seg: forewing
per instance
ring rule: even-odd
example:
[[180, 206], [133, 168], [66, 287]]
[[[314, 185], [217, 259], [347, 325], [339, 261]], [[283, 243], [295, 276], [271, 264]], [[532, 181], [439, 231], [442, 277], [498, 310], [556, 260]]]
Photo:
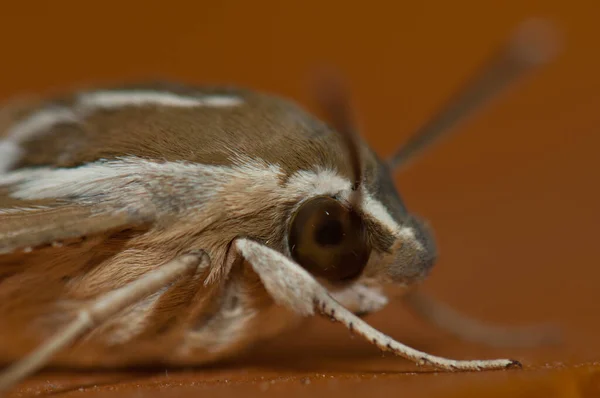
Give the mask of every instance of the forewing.
[[61, 245], [63, 241], [83, 238], [138, 227], [150, 224], [152, 220], [137, 213], [122, 211], [106, 204], [98, 205], [81, 205], [69, 203], [61, 203], [57, 201], [28, 201], [16, 200], [0, 193], [0, 254], [23, 250], [27, 251], [40, 246], [51, 245]]
[[[142, 209], [125, 208], [122, 203], [104, 199], [96, 201], [76, 196], [61, 197], [27, 198], [21, 198], [14, 194], [20, 183], [27, 181], [35, 187], [48, 181], [49, 174], [36, 176], [36, 165], [28, 171], [21, 170], [18, 164], [23, 158], [41, 156], [39, 147], [35, 152], [28, 150], [27, 143], [39, 136], [53, 140], [53, 134], [59, 136], [78, 124], [54, 123], [50, 113], [44, 114], [44, 109], [57, 110], [57, 118], [61, 115], [58, 103], [49, 102], [37, 97], [20, 97], [0, 105], [0, 254], [27, 251], [42, 246], [60, 246], [64, 241], [77, 240], [95, 235], [106, 234], [132, 228], [138, 228], [150, 224], [153, 220], [152, 212], [146, 212]], [[50, 159], [43, 159], [44, 167], [50, 171], [60, 165]], [[21, 177], [13, 177], [22, 172]]]

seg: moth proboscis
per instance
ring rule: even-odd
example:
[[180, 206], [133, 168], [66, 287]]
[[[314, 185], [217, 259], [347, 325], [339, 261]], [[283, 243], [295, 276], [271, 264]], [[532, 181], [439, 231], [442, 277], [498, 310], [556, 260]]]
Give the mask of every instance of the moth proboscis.
[[[418, 153], [523, 74], [552, 58], [554, 52], [545, 27], [534, 24], [521, 29], [463, 91], [385, 163], [356, 135], [346, 97], [335, 80], [321, 87], [319, 98], [333, 126], [326, 125], [284, 99], [247, 90], [192, 87], [168, 84], [79, 92], [60, 99], [17, 103], [0, 111], [0, 361], [15, 362], [0, 375], [0, 391], [48, 364], [88, 367], [111, 367], [153, 363], [181, 365], [200, 364], [231, 356], [258, 340], [268, 338], [294, 325], [303, 316], [319, 313], [338, 321], [379, 348], [421, 364], [452, 371], [498, 369], [521, 365], [515, 360], [453, 360], [434, 356], [406, 346], [370, 326], [359, 315], [377, 311], [388, 302], [383, 290], [390, 286], [413, 286], [425, 278], [437, 257], [431, 233], [421, 220], [408, 212], [393, 185], [392, 172], [406, 166]], [[511, 344], [539, 342], [518, 331], [504, 333], [456, 314], [417, 291], [409, 291], [405, 302], [417, 313], [442, 328], [472, 340]]]

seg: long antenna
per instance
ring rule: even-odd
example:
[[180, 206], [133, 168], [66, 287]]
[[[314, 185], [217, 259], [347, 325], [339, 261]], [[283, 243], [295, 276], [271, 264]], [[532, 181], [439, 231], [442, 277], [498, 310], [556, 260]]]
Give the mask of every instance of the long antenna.
[[315, 86], [315, 90], [316, 98], [327, 117], [333, 128], [339, 133], [345, 147], [352, 168], [353, 178], [352, 192], [349, 199], [350, 203], [357, 209], [362, 202], [362, 191], [361, 186], [363, 182], [364, 174], [363, 170], [364, 166], [360, 148], [360, 139], [356, 127], [348, 93], [346, 87], [338, 76], [325, 70], [321, 70]]
[[528, 72], [550, 61], [559, 50], [559, 42], [556, 32], [550, 24], [543, 20], [528, 20], [518, 27], [513, 35], [508, 41], [479, 71], [444, 107], [412, 136], [388, 161], [389, 168], [396, 171], [404, 168], [424, 150], [453, 129], [459, 123], [472, 116], [486, 104]]

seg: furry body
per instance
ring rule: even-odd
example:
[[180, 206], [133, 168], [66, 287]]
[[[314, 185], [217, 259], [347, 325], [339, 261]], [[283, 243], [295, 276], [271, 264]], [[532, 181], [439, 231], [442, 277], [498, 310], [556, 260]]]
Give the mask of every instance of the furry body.
[[[235, 238], [250, 238], [289, 257], [287, 230], [292, 214], [304, 200], [326, 194], [346, 201], [351, 189], [351, 166], [339, 135], [292, 103], [273, 96], [240, 90], [161, 85], [76, 93], [57, 100], [27, 102], [4, 108], [0, 119], [0, 250], [0, 361], [14, 361], [51, 336], [89, 300], [127, 284], [184, 252], [203, 249], [211, 262], [190, 278], [182, 278], [130, 307], [97, 328], [76, 345], [55, 357], [54, 363], [79, 366], [115, 366], [150, 363], [197, 364], [229, 356], [257, 340], [269, 337], [297, 324], [301, 314], [276, 304], [251, 266], [231, 248]], [[330, 288], [336, 298], [354, 312], [377, 311], [387, 300], [378, 291], [386, 283], [411, 283], [424, 277], [436, 253], [423, 228], [406, 211], [393, 186], [388, 170], [365, 144], [361, 147], [364, 171], [362, 212], [374, 250], [362, 275], [350, 284]]]

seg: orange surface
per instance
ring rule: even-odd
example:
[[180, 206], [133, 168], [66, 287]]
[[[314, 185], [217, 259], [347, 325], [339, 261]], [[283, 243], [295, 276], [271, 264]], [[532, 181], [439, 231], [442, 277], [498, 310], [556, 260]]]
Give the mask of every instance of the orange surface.
[[381, 354], [337, 325], [321, 319], [308, 322], [304, 329], [262, 346], [233, 363], [189, 371], [163, 370], [134, 373], [44, 373], [20, 386], [14, 396], [50, 395], [55, 396], [105, 395], [124, 396], [230, 396], [243, 393], [265, 396], [275, 393], [345, 396], [354, 394], [420, 396], [561, 397], [600, 396], [600, 292], [600, 245], [597, 241], [600, 224], [600, 53], [598, 49], [600, 4], [596, 1], [487, 1], [464, 0], [428, 2], [254, 1], [216, 2], [74, 2], [5, 2], [0, 13], [0, 46], [3, 55], [0, 99], [25, 92], [48, 92], [80, 85], [161, 78], [200, 83], [233, 83], [290, 96], [314, 110], [308, 83], [312, 69], [326, 63], [338, 68], [350, 84], [365, 136], [383, 156], [402, 142], [449, 97], [521, 19], [531, 16], [549, 16], [565, 34], [565, 47], [559, 59], [510, 92], [441, 145], [437, 146], [396, 179], [410, 208], [429, 219], [437, 231], [441, 260], [423, 288], [456, 308], [481, 319], [509, 325], [551, 321], [563, 327], [566, 341], [558, 347], [530, 349], [495, 349], [460, 342], [415, 320], [397, 303], [368, 318], [373, 325], [408, 344], [433, 353], [460, 358], [514, 357], [523, 361], [526, 369], [486, 373], [444, 374], [420, 370], [409, 362]]

